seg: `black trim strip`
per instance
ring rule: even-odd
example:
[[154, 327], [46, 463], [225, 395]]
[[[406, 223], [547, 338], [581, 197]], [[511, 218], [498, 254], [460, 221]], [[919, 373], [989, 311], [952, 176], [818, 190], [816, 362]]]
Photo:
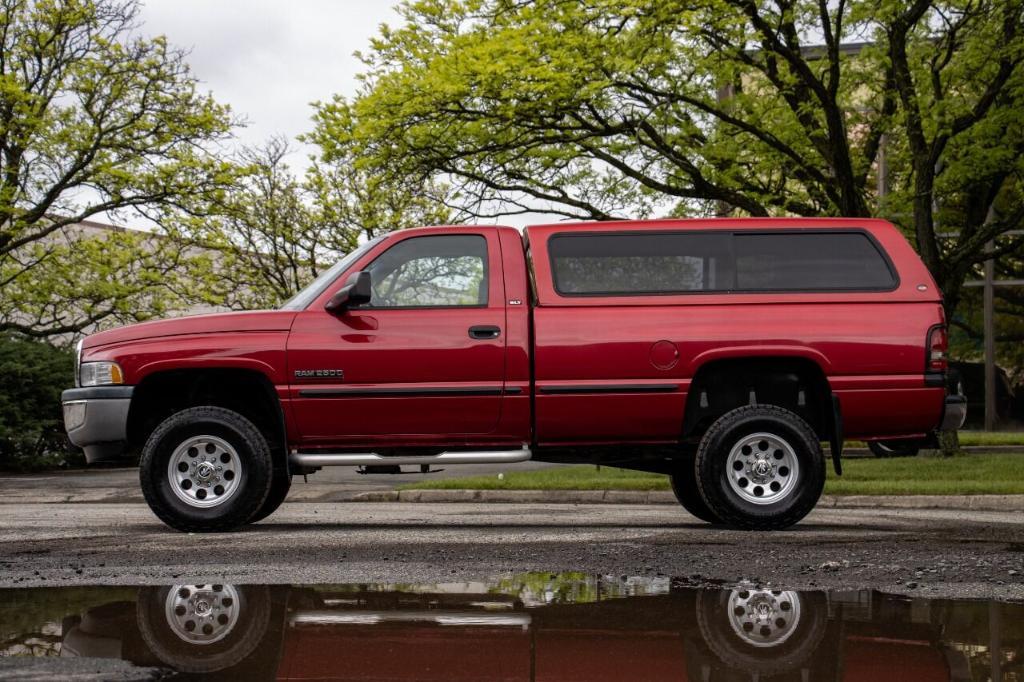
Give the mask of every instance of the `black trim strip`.
[[503, 392], [507, 395], [518, 395], [522, 394], [523, 390], [521, 387], [514, 386], [512, 387], [506, 387]]
[[322, 398], [353, 397], [394, 397], [398, 396], [409, 397], [469, 396], [497, 396], [502, 394], [503, 389], [499, 387], [464, 388], [458, 387], [440, 387], [436, 388], [311, 388], [299, 390], [299, 397]]
[[134, 386], [114, 385], [105, 385], [107, 386], [86, 387], [67, 389], [62, 392], [61, 397], [62, 402], [81, 400], [104, 399], [124, 399], [131, 398], [134, 390]]
[[538, 387], [538, 392], [548, 394], [584, 394], [607, 393], [656, 393], [675, 392], [680, 387], [676, 384], [616, 384], [614, 385], [571, 385]]
[[945, 373], [941, 372], [926, 372], [924, 375], [924, 383], [926, 387], [944, 387], [947, 383], [947, 378]]

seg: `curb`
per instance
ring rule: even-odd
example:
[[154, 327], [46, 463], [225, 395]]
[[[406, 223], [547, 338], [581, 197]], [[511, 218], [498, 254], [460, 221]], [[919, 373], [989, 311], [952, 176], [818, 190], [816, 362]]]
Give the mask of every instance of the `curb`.
[[[961, 446], [961, 450], [967, 455], [978, 454], [1024, 454], [1024, 445], [973, 445], [971, 446]], [[874, 458], [875, 456], [867, 447], [844, 447], [843, 452], [843, 457], [862, 458]], [[923, 448], [922, 453], [926, 453], [930, 451]]]
[[[629, 504], [678, 505], [674, 493], [667, 491], [565, 490], [544, 491], [540, 490], [454, 490], [413, 490], [364, 492], [351, 497], [352, 502], [466, 503], [597, 504]], [[854, 509], [884, 508], [889, 509], [945, 509], [987, 511], [1024, 511], [1024, 495], [974, 495], [954, 496], [932, 495], [882, 496], [836, 496], [826, 495], [821, 498], [817, 506], [821, 508]]]
[[[285, 503], [379, 503], [383, 502], [430, 503], [587, 504], [678, 505], [672, 491], [584, 490], [474, 490], [464, 489], [384, 490], [359, 492], [333, 489], [328, 485], [293, 489]], [[824, 495], [818, 502], [817, 508], [852, 509], [934, 509], [979, 511], [1024, 512], [1024, 495], [852, 495], [844, 496]], [[87, 491], [67, 493], [41, 497], [37, 494], [10, 492], [4, 493], [0, 508], [7, 504], [141, 504], [145, 502], [140, 492], [126, 493], [118, 489], [92, 489]]]
[[836, 496], [823, 496], [817, 506], [822, 507], [846, 509], [879, 508], [894, 509], [936, 509], [1009, 512], [1014, 511], [1024, 511], [1024, 495], [994, 495], [930, 495], [878, 496], [858, 495]]
[[[6, 505], [17, 504], [145, 504], [145, 499], [138, 488], [127, 492], [118, 488], [87, 488], [78, 491], [58, 492], [42, 494], [37, 490], [26, 491], [10, 490], [0, 490], [0, 510]], [[292, 488], [285, 502], [320, 503], [332, 503], [352, 501], [360, 492], [328, 485], [300, 486], [296, 485]]]

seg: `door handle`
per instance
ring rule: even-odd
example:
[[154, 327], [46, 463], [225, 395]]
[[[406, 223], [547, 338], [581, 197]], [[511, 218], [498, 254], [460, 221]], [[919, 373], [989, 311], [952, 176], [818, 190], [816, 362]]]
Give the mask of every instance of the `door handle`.
[[495, 339], [499, 337], [500, 333], [500, 327], [488, 325], [471, 326], [468, 331], [470, 339]]

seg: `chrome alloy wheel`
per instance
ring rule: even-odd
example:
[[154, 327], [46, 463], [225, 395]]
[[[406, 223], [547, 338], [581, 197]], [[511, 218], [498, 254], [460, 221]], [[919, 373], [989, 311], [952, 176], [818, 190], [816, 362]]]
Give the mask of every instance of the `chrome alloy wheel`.
[[228, 500], [238, 489], [244, 474], [240, 459], [234, 447], [219, 437], [207, 435], [189, 437], [173, 451], [168, 463], [168, 478], [171, 488], [179, 499], [192, 507], [207, 508], [218, 506]]
[[227, 636], [237, 624], [242, 606], [239, 600], [239, 593], [233, 585], [177, 585], [170, 588], [165, 603], [165, 613], [168, 625], [174, 634], [189, 644], [206, 645], [215, 643]]
[[726, 473], [731, 489], [745, 501], [761, 505], [772, 504], [784, 499], [794, 491], [799, 474], [799, 463], [793, 447], [780, 436], [765, 432], [758, 432], [743, 437], [733, 446], [727, 458]]
[[796, 631], [801, 615], [800, 598], [797, 593], [790, 591], [755, 589], [732, 591], [727, 603], [729, 623], [736, 635], [746, 643], [759, 648], [767, 648], [781, 645]]

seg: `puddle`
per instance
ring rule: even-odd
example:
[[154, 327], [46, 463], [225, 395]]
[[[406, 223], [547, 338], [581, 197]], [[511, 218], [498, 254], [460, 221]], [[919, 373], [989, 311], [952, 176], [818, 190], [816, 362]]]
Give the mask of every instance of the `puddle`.
[[695, 588], [680, 580], [544, 573], [522, 575], [490, 583], [284, 586], [212, 584], [0, 590], [0, 679], [72, 679], [77, 675], [90, 679], [385, 680], [505, 680], [511, 682], [630, 680], [772, 680], [865, 682], [963, 680], [1024, 681], [1024, 603], [914, 599], [870, 591], [796, 592], [741, 585], [726, 589]]

